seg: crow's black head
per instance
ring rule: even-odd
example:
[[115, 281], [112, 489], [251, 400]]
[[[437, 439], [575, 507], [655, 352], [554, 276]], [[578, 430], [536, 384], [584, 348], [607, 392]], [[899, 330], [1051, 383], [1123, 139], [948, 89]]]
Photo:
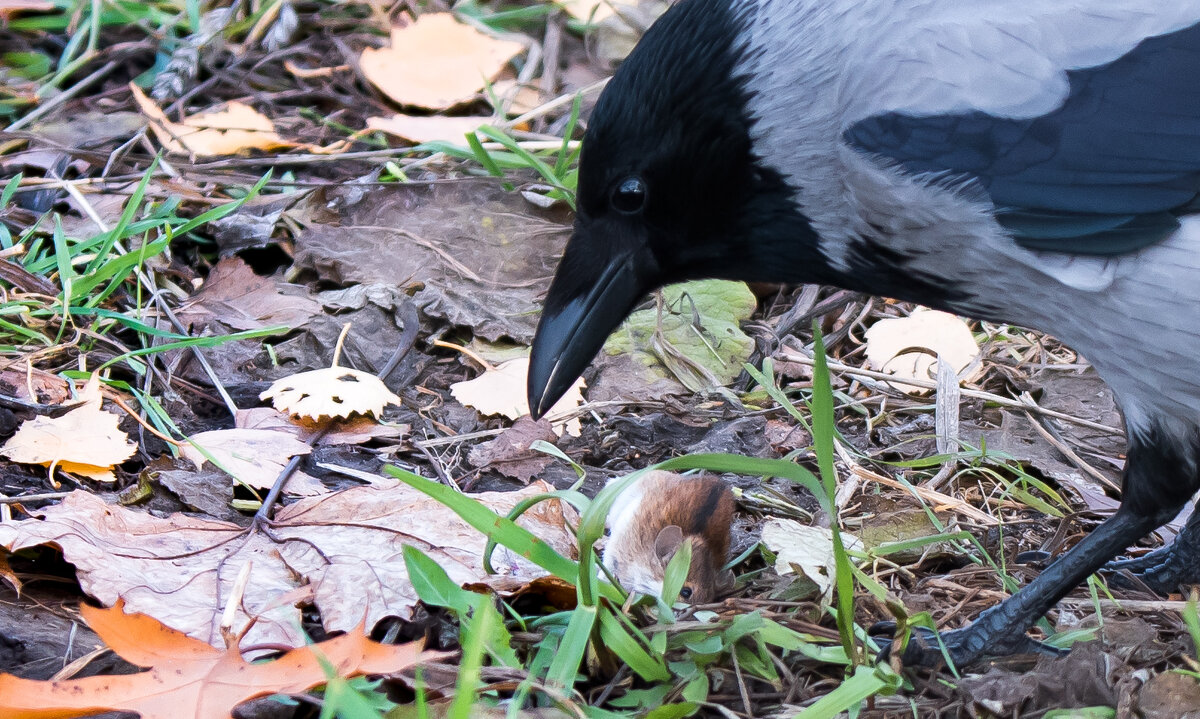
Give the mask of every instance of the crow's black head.
[[605, 89], [588, 124], [581, 160], [575, 232], [566, 249], [547, 298], [532, 352], [529, 380], [530, 411], [537, 417], [545, 412], [585, 368], [607, 337], [646, 292], [669, 282], [706, 277], [751, 280], [780, 278], [779, 263], [786, 261], [772, 250], [786, 243], [790, 247], [811, 246], [812, 230], [794, 205], [792, 191], [778, 174], [758, 162], [753, 152], [752, 121], [746, 107], [751, 98], [737, 74], [738, 56], [746, 51], [745, 20], [726, 0], [685, 0], [668, 11], [647, 33]]

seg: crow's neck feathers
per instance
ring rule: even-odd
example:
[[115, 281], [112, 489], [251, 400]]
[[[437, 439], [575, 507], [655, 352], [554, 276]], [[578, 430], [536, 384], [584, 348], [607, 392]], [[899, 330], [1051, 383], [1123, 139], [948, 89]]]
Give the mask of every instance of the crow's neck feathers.
[[[1081, 63], [1110, 62], [1148, 34], [1170, 32], [1200, 16], [1200, 2], [1193, 0], [1142, 10], [1140, 4], [1119, 0], [968, 3], [959, 0], [683, 0], [650, 31], [614, 79], [591, 119], [580, 181], [581, 217], [603, 212], [609, 186], [627, 173], [645, 174], [652, 196], [645, 220], [655, 236], [664, 282], [700, 276], [830, 283], [1050, 332], [1080, 351], [1098, 367], [1120, 397], [1133, 434], [1186, 437], [1200, 421], [1200, 325], [1187, 310], [1171, 314], [1163, 306], [1200, 307], [1200, 220], [1184, 217], [1182, 229], [1163, 242], [1121, 257], [1083, 257], [1032, 251], [1019, 245], [995, 219], [995, 207], [980, 186], [958, 174], [910, 174], [896, 162], [863, 153], [844, 141], [848, 126], [876, 112], [950, 112], [973, 108], [1016, 117], [1046, 110], [1067, 96], [1067, 70]], [[1141, 367], [1147, 346], [1160, 363]]]

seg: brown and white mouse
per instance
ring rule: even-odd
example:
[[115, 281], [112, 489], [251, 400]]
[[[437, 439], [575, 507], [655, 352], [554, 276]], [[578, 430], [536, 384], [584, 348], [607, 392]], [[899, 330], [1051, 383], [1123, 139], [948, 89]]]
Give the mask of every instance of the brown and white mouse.
[[604, 549], [602, 562], [626, 590], [660, 597], [666, 566], [686, 540], [692, 540], [692, 560], [686, 581], [680, 593], [680, 599], [693, 605], [713, 601], [720, 591], [732, 587], [733, 574], [722, 570], [727, 558], [734, 507], [733, 494], [722, 480], [710, 476], [688, 477], [664, 471], [655, 471], [646, 475], [619, 495], [610, 510], [608, 522], [610, 534]]

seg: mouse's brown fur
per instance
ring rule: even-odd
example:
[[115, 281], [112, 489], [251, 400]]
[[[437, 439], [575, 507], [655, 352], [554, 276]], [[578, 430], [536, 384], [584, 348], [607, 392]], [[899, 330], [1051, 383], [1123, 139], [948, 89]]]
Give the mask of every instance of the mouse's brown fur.
[[713, 600], [721, 590], [732, 585], [732, 573], [721, 571], [728, 553], [734, 508], [733, 495], [724, 482], [714, 477], [684, 477], [667, 472], [652, 472], [623, 494], [624, 506], [616, 506], [610, 520], [612, 532], [605, 550], [604, 561], [626, 588], [649, 594], [659, 593], [667, 564], [686, 541], [692, 545], [692, 561], [680, 598], [691, 603], [705, 603]]

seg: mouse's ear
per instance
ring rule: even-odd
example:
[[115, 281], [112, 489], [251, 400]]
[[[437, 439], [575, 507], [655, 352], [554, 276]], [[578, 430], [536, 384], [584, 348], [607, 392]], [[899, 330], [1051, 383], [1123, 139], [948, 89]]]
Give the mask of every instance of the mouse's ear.
[[657, 556], [664, 565], [671, 559], [681, 546], [683, 542], [683, 533], [681, 528], [676, 525], [670, 525], [662, 529], [658, 534], [655, 540], [655, 552]]

